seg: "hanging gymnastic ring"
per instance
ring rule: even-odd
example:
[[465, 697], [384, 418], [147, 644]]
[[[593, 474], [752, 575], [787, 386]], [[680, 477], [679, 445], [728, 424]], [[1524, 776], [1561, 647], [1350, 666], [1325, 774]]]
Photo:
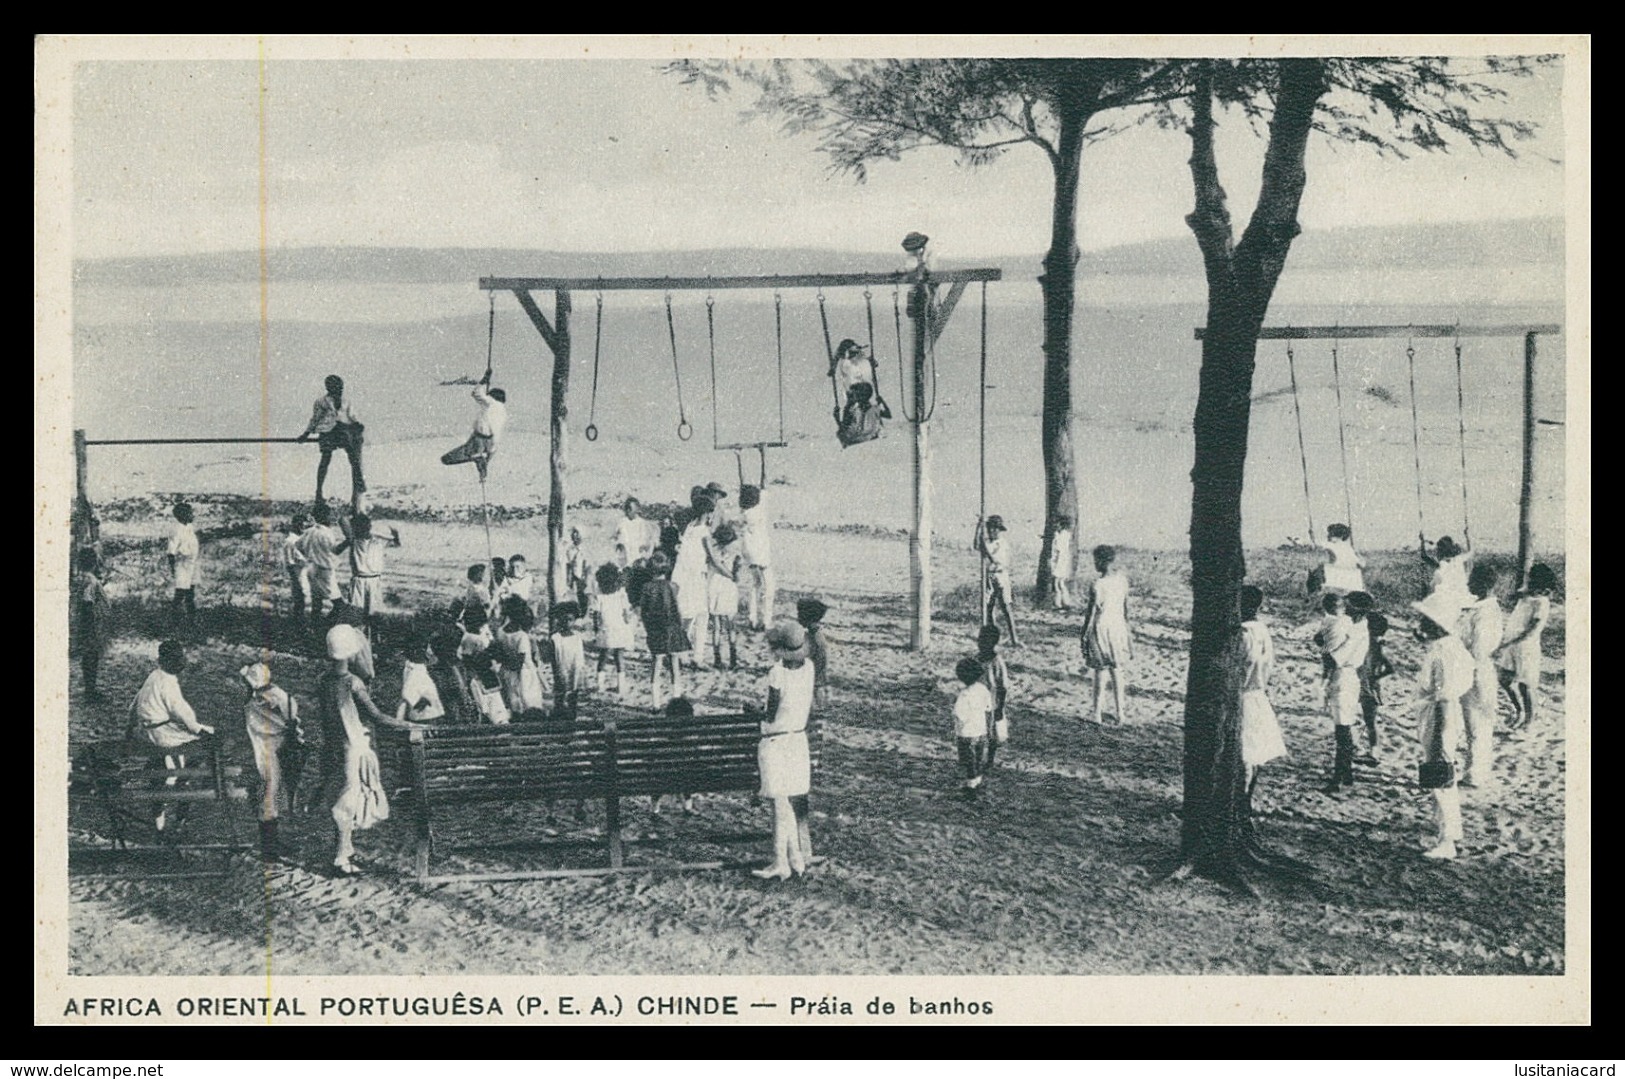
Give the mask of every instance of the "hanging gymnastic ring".
[[677, 431], [678, 438], [682, 441], [688, 441], [692, 438], [693, 432], [693, 425], [684, 419], [678, 426]]
[[589, 423], [584, 430], [584, 437], [589, 442], [593, 442], [597, 441], [599, 433], [597, 426], [595, 424]]

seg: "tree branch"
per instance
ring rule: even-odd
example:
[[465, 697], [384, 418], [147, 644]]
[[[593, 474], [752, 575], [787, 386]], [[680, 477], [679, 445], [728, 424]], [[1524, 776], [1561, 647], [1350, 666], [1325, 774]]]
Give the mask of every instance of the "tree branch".
[[1208, 65], [1203, 63], [1192, 99], [1193, 116], [1189, 128], [1192, 150], [1189, 162], [1195, 197], [1195, 208], [1185, 219], [1196, 238], [1210, 282], [1228, 281], [1232, 273], [1233, 230], [1225, 193], [1219, 179], [1213, 143], [1214, 122], [1212, 76]]

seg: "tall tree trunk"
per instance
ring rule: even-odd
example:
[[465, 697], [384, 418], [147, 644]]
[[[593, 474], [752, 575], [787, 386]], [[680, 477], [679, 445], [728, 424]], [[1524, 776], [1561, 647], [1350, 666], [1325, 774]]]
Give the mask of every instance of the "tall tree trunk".
[[1191, 553], [1193, 606], [1184, 727], [1184, 809], [1181, 844], [1184, 861], [1204, 874], [1224, 879], [1242, 879], [1242, 860], [1253, 840], [1239, 745], [1239, 713], [1226, 667], [1225, 646], [1236, 624], [1235, 596], [1247, 573], [1242, 541], [1242, 502], [1257, 336], [1298, 226], [1297, 213], [1305, 183], [1304, 156], [1316, 105], [1326, 86], [1320, 61], [1305, 59], [1283, 61], [1259, 201], [1240, 243], [1232, 247], [1232, 227], [1213, 152], [1212, 86], [1209, 75], [1202, 76], [1193, 103], [1191, 170], [1197, 204], [1187, 219], [1203, 255], [1209, 298], [1193, 432], [1195, 448], [1192, 482]]
[[548, 513], [548, 596], [550, 606], [572, 596], [566, 578], [567, 563], [560, 556], [566, 538], [566, 478], [568, 394], [571, 371], [571, 328], [572, 298], [569, 292], [561, 289], [556, 292], [554, 324], [556, 338], [551, 376], [550, 417], [550, 479]]
[[1072, 408], [1072, 349], [1077, 267], [1080, 257], [1077, 239], [1077, 204], [1085, 126], [1092, 114], [1087, 105], [1059, 111], [1060, 130], [1052, 160], [1055, 179], [1051, 244], [1038, 279], [1042, 294], [1044, 331], [1043, 343], [1044, 367], [1041, 430], [1046, 495], [1042, 545], [1037, 569], [1035, 602], [1042, 606], [1050, 592], [1052, 577], [1050, 569], [1056, 518], [1065, 514], [1077, 527], [1077, 497]]

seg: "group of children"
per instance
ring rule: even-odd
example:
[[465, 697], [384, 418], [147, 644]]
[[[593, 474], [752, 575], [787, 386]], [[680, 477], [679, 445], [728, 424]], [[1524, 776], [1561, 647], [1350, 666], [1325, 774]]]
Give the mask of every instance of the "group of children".
[[[1430, 553], [1424, 541], [1421, 555], [1434, 572], [1425, 597], [1410, 604], [1417, 618], [1415, 637], [1425, 647], [1418, 669], [1415, 697], [1421, 757], [1418, 784], [1432, 793], [1434, 822], [1423, 856], [1433, 859], [1454, 859], [1462, 836], [1460, 789], [1488, 786], [1493, 780], [1494, 742], [1499, 698], [1503, 690], [1511, 700], [1513, 729], [1527, 726], [1536, 715], [1541, 661], [1540, 640], [1557, 580], [1549, 565], [1534, 564], [1508, 620], [1496, 595], [1501, 575], [1488, 564], [1469, 565], [1470, 552], [1444, 536]], [[1309, 588], [1319, 598], [1320, 616], [1306, 626], [1320, 653], [1326, 706], [1334, 732], [1333, 763], [1327, 791], [1332, 794], [1355, 784], [1355, 763], [1376, 764], [1383, 680], [1395, 671], [1384, 650], [1389, 623], [1364, 585], [1364, 563], [1353, 547], [1351, 528], [1343, 523], [1328, 527], [1323, 564], [1310, 574]], [[1250, 792], [1262, 765], [1287, 753], [1266, 692], [1275, 652], [1260, 614], [1263, 592], [1249, 585], [1238, 596], [1239, 629], [1233, 640], [1229, 663], [1239, 697], [1243, 756]], [[1356, 728], [1363, 727], [1365, 751], [1357, 753]], [[1458, 770], [1458, 749], [1464, 749], [1464, 762]]]

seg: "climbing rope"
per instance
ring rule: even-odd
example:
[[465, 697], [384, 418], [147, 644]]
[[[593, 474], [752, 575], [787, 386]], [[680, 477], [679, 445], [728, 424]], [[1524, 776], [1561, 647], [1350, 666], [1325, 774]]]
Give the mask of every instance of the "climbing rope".
[[595, 422], [597, 397], [599, 381], [601, 346], [601, 334], [603, 315], [603, 299], [601, 291], [596, 297], [596, 307], [593, 364], [593, 374], [589, 417], [589, 421], [584, 431], [585, 438], [590, 442], [597, 440], [599, 432]]
[[1335, 336], [1331, 353], [1339, 426], [1339, 436], [1345, 504], [1345, 522], [1352, 531], [1354, 525], [1352, 506], [1351, 481], [1347, 449], [1346, 429], [1339, 361], [1339, 343]]
[[715, 303], [714, 297], [708, 293], [705, 300], [708, 335], [713, 425], [713, 449], [720, 449], [720, 440], [718, 410], [716, 348], [716, 341], [714, 311]]
[[1470, 516], [1468, 506], [1468, 487], [1463, 369], [1463, 349], [1458, 335], [1454, 344], [1458, 398], [1458, 423], [1460, 458], [1464, 538], [1467, 549], [1471, 550]]
[[1314, 546], [1318, 534], [1315, 529], [1307, 459], [1298, 383], [1295, 370], [1295, 356], [1293, 347], [1289, 340], [1287, 347], [1287, 356], [1291, 389], [1296, 419], [1303, 489], [1309, 530], [1308, 543]]
[[1416, 386], [1414, 357], [1416, 351], [1412, 342], [1408, 340], [1406, 352], [1408, 368], [1412, 418], [1413, 448], [1417, 503], [1418, 533], [1419, 538], [1425, 545], [1426, 539], [1423, 498], [1422, 466], [1420, 448], [1420, 428]]
[[671, 294], [665, 293], [665, 308], [673, 365], [679, 415], [677, 434], [680, 440], [687, 441], [692, 437], [693, 429], [687, 419], [683, 400]]
[[817, 300], [821, 325], [829, 366], [832, 397], [835, 410], [838, 417], [843, 404], [835, 378], [836, 357], [826, 309], [826, 299], [821, 288], [817, 294]]
[[487, 384], [493, 371], [494, 341], [494, 291], [488, 291], [488, 341], [487, 364], [485, 372]]
[[889, 406], [887, 406], [879, 383], [878, 366], [875, 343], [875, 326], [872, 300], [873, 296], [871, 289], [865, 288], [863, 295], [865, 302], [871, 372], [871, 380], [873, 385], [876, 404], [885, 410], [885, 414], [889, 414]]

